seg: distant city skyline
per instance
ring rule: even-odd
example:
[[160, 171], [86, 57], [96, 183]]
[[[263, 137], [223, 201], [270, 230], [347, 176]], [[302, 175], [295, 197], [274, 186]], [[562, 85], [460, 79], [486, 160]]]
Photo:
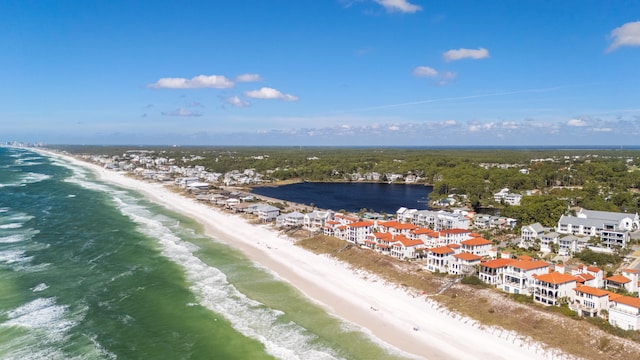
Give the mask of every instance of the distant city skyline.
[[53, 144], [359, 146], [539, 146], [639, 145], [640, 127], [640, 1], [497, 1], [343, 0], [129, 1], [89, 2], [69, 1], [16, 1], [0, 3], [0, 94], [4, 100], [0, 113], [0, 141], [42, 142]]

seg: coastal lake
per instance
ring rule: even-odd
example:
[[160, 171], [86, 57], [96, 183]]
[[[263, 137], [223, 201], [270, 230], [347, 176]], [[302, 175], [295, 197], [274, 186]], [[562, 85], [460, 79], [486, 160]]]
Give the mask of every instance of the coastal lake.
[[292, 202], [315, 206], [322, 209], [331, 209], [337, 211], [343, 209], [350, 212], [357, 212], [364, 208], [383, 213], [393, 214], [401, 207], [421, 209], [429, 209], [427, 198], [433, 187], [416, 184], [359, 183], [329, 183], [304, 182], [274, 187], [256, 187], [251, 191], [256, 194]]

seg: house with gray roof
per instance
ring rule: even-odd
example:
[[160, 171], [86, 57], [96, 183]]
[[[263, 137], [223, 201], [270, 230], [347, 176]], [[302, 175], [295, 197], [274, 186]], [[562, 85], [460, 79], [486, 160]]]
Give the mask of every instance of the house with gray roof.
[[256, 214], [261, 221], [264, 222], [269, 222], [275, 220], [279, 214], [280, 209], [274, 206], [273, 206], [266, 204], [261, 204], [257, 207], [256, 212]]
[[521, 238], [523, 242], [530, 242], [543, 235], [545, 231], [545, 227], [543, 227], [540, 223], [536, 222], [536, 223], [529, 225], [521, 227]]
[[640, 220], [637, 214], [620, 213], [588, 210], [582, 209], [574, 216], [570, 216], [564, 215], [559, 219], [556, 231], [561, 234], [572, 234], [578, 236], [600, 237], [602, 245], [609, 248], [614, 247], [625, 247], [630, 238], [629, 231], [638, 229], [640, 226]]

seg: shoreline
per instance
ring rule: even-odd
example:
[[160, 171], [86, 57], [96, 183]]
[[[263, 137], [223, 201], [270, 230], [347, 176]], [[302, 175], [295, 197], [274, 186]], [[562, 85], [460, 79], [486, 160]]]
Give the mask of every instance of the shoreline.
[[329, 257], [314, 254], [294, 245], [293, 240], [264, 225], [253, 225], [236, 215], [229, 214], [173, 192], [162, 185], [135, 179], [77, 159], [71, 156], [43, 150], [47, 156], [56, 156], [88, 169], [95, 173], [100, 180], [139, 192], [148, 199], [169, 209], [194, 219], [203, 226], [205, 234], [241, 251], [252, 261], [265, 267], [282, 280], [287, 282], [331, 314], [357, 326], [376, 340], [419, 358], [443, 359], [483, 359], [487, 358], [508, 359], [515, 357], [519, 359], [538, 359], [550, 357], [552, 350], [540, 344], [524, 340], [517, 334], [505, 339], [493, 334], [492, 328], [482, 326], [469, 319], [443, 312], [436, 303], [422, 295], [412, 294], [400, 288], [372, 278], [372, 274], [360, 273]]

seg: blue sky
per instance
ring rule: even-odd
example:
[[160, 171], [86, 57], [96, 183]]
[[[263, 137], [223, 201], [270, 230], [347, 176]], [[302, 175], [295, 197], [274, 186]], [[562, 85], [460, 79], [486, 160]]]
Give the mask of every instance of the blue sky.
[[9, 0], [0, 2], [0, 141], [14, 140], [77, 144], [278, 145], [376, 146], [559, 145], [638, 145], [640, 137], [640, 1], [553, 0], [493, 1], [362, 0], [66, 1]]

